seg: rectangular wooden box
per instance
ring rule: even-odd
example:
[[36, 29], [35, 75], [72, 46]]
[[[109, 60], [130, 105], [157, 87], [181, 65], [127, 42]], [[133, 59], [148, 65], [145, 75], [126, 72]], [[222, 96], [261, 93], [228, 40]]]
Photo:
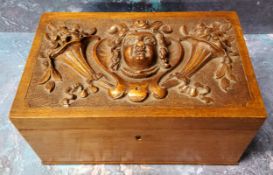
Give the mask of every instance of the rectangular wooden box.
[[45, 164], [118, 163], [154, 163], [158, 164], [173, 163], [212, 164], [236, 164], [266, 117], [265, 110], [237, 16], [235, 12], [162, 12], [158, 13], [46, 13], [41, 18], [23, 76], [10, 113], [10, 119], [39, 156]]

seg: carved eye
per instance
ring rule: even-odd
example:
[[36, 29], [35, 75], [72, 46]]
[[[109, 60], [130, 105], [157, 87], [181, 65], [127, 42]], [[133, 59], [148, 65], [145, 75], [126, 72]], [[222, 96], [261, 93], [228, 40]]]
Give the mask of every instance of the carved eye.
[[126, 45], [134, 45], [137, 41], [135, 38], [131, 37], [130, 37], [126, 39], [125, 42]]
[[155, 45], [156, 43], [155, 39], [153, 37], [147, 36], [144, 38], [144, 43], [146, 44], [150, 44]]

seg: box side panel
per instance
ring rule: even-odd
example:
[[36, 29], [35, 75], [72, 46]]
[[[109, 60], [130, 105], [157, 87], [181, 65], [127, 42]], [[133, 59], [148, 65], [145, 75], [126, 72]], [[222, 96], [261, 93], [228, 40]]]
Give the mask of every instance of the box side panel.
[[[139, 130], [126, 130], [122, 131], [114, 130], [113, 131], [107, 130], [54, 130], [32, 131], [23, 130], [21, 132], [41, 158], [43, 162], [51, 164], [82, 163], [184, 163], [217, 164], [236, 164], [245, 148], [255, 134], [254, 130], [237, 131], [231, 130], [151, 130], [147, 131]], [[141, 136], [141, 139], [137, 140], [136, 136]]]
[[[114, 126], [110, 129], [50, 129], [35, 130], [21, 129], [20, 131], [40, 157], [44, 163], [48, 164], [87, 163], [184, 163], [207, 164], [236, 164], [249, 143], [256, 133], [257, 129], [245, 122], [242, 130], [237, 127], [225, 128], [223, 124], [221, 129], [209, 128], [209, 126], [205, 129], [197, 129], [202, 122], [201, 120], [196, 120], [195, 124], [192, 124], [193, 130], [188, 127], [174, 128], [170, 126], [160, 129], [155, 127], [145, 128], [137, 127], [122, 129]], [[224, 123], [229, 123], [228, 119], [222, 121]], [[257, 127], [261, 125], [261, 120], [257, 123]], [[145, 126], [145, 119], [142, 124]], [[234, 122], [234, 126], [239, 123]]]

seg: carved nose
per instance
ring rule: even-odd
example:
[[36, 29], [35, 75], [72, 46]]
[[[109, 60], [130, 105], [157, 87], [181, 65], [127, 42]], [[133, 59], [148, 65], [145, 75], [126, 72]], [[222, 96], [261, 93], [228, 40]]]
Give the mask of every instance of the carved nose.
[[144, 47], [144, 42], [142, 41], [138, 41], [136, 45], [139, 47]]

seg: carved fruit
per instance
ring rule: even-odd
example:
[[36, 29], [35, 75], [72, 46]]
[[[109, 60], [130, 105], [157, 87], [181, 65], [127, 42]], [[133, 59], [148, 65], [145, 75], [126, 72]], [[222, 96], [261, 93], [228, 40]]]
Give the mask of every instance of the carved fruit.
[[65, 107], [69, 107], [69, 99], [65, 98], [63, 100], [63, 106]]
[[85, 98], [89, 95], [87, 91], [88, 90], [83, 90], [80, 94], [81, 99], [82, 98]]
[[125, 87], [123, 85], [119, 84], [115, 87], [116, 88], [110, 89], [108, 91], [109, 94], [112, 98], [117, 99], [123, 97], [123, 96], [125, 93]]
[[187, 91], [189, 87], [190, 86], [184, 85], [183, 85], [179, 87], [181, 93], [182, 92], [183, 93]]
[[199, 94], [198, 93], [195, 87], [191, 87], [193, 88], [190, 88], [189, 93], [189, 94], [191, 97], [195, 97]]
[[159, 86], [157, 82], [155, 82], [155, 81], [151, 83], [149, 87], [150, 90], [155, 98], [160, 99], [164, 98], [164, 96], [165, 98], [167, 94], [167, 90], [163, 87]]
[[134, 87], [133, 87], [129, 89], [128, 94], [129, 99], [134, 102], [140, 102], [144, 100], [147, 96], [148, 95], [147, 88], [138, 86]]
[[89, 88], [93, 94], [94, 93], [95, 93], [99, 91], [99, 88], [95, 86], [90, 86]]

